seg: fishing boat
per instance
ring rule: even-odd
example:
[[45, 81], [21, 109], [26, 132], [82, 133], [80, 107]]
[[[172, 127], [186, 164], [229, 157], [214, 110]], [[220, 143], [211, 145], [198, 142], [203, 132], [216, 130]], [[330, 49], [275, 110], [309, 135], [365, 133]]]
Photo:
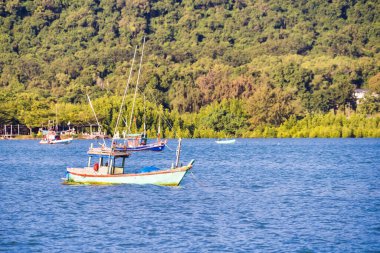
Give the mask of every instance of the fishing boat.
[[[104, 141], [101, 147], [95, 148], [91, 145], [88, 151], [88, 159], [87, 166], [82, 168], [67, 168], [65, 183], [110, 184], [150, 184], [168, 186], [178, 186], [184, 177], [193, 166], [194, 160], [191, 160], [186, 166], [180, 166], [179, 162], [181, 150], [181, 139], [179, 139], [176, 155], [176, 160], [170, 168], [162, 169], [152, 166], [137, 168], [126, 167], [126, 159], [130, 156], [130, 152], [127, 151], [126, 146], [120, 147], [115, 138], [123, 111], [126, 96], [130, 80], [137, 49], [136, 46], [131, 68], [131, 69], [120, 107], [114, 131], [111, 147], [107, 147]], [[145, 37], [144, 39], [143, 49], [145, 42]]]
[[219, 139], [215, 141], [217, 144], [232, 144], [236, 142], [236, 140], [234, 139]]
[[[48, 122], [48, 130], [39, 129], [42, 131], [43, 139], [38, 143], [43, 144], [68, 144], [72, 142], [73, 138], [71, 137], [62, 139], [61, 136], [61, 132], [58, 131], [58, 117], [57, 104], [56, 107], [56, 115], [55, 122], [53, 119], [52, 123], [52, 127], [50, 124], [50, 119]], [[74, 133], [70, 128], [69, 134]], [[70, 125], [70, 122], [67, 124]]]
[[139, 151], [163, 151], [167, 143], [167, 139], [161, 139], [160, 136], [160, 124], [158, 128], [157, 138], [155, 142], [148, 143], [148, 141], [146, 129], [145, 124], [145, 119], [144, 121], [144, 129], [142, 133], [128, 133], [128, 135], [125, 131], [123, 134], [123, 138], [120, 138], [118, 134], [114, 135], [114, 139], [124, 140], [116, 147], [118, 148], [125, 149], [130, 152]]
[[171, 168], [166, 169], [162, 169], [152, 166], [137, 168], [132, 168], [126, 165], [126, 160], [130, 155], [130, 153], [123, 151], [119, 151], [111, 147], [104, 147], [96, 148], [90, 147], [88, 153], [89, 158], [88, 159], [87, 166], [83, 168], [67, 168], [67, 171], [64, 183], [69, 184], [83, 183], [88, 184], [149, 184], [165, 186], [178, 186], [189, 171], [193, 167], [194, 160], [191, 160], [186, 166], [179, 166], [179, 160], [181, 149], [181, 140], [179, 140], [177, 151], [177, 156], [175, 165], [173, 164]]
[[43, 138], [39, 143], [42, 144], [67, 144], [71, 143], [73, 139], [72, 137], [64, 139], [61, 139], [60, 133], [56, 131], [52, 130], [42, 130]]
[[125, 150], [130, 152], [135, 151], [163, 151], [167, 143], [167, 140], [162, 140], [159, 138], [157, 138], [157, 141], [153, 143], [147, 143], [147, 137], [145, 133], [140, 133], [142, 134], [127, 134], [124, 139], [125, 140], [124, 144], [120, 144], [115, 148], [120, 150], [125, 149]]

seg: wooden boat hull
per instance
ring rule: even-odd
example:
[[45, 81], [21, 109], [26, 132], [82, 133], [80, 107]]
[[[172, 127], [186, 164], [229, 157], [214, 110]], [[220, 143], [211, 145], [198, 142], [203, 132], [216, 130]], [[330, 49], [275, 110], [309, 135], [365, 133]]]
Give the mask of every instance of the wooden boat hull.
[[42, 140], [41, 139], [40, 144], [68, 144], [72, 142], [73, 138], [67, 138], [69, 139], [55, 140]]
[[165, 143], [156, 144], [155, 142], [155, 144], [139, 145], [141, 146], [131, 147], [127, 147], [126, 151], [163, 151], [165, 147]]
[[155, 151], [160, 152], [158, 151], [163, 151], [166, 145], [166, 142], [162, 142], [160, 143], [154, 143], [142, 145], [134, 146], [127, 146], [129, 147], [123, 146], [117, 146], [113, 148], [117, 151], [125, 152], [144, 151]]
[[[66, 179], [65, 179], [67, 183], [76, 183], [99, 184], [149, 184], [167, 186], [178, 186], [186, 174], [192, 167], [192, 161], [189, 165], [173, 169], [161, 170], [146, 173], [126, 174], [112, 174], [114, 175], [106, 174], [99, 174], [96, 172], [86, 173], [86, 169], [70, 168], [67, 169]], [[81, 170], [85, 171], [84, 174]]]

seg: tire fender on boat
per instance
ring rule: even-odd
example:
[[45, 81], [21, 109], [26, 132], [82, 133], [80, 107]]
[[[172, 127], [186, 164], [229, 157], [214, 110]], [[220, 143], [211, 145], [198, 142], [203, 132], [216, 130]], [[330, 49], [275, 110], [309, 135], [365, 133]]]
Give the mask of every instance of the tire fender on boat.
[[99, 164], [97, 163], [95, 163], [93, 167], [94, 171], [98, 171], [99, 169]]

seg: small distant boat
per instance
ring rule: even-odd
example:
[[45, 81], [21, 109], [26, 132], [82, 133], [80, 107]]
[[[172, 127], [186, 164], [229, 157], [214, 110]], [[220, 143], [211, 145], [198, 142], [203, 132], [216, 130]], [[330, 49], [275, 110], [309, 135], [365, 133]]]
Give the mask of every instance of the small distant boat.
[[219, 139], [215, 141], [217, 144], [231, 144], [235, 143], [236, 140], [234, 139], [222, 139], [224, 140]]
[[60, 133], [55, 131], [49, 130], [43, 130], [43, 139], [38, 143], [43, 144], [68, 144], [72, 142], [73, 138], [71, 137], [72, 138], [61, 139], [60, 134]]
[[96, 148], [90, 147], [88, 153], [89, 157], [87, 166], [83, 168], [67, 168], [66, 178], [64, 179], [66, 184], [76, 183], [97, 184], [151, 184], [165, 186], [178, 186], [186, 174], [193, 167], [194, 160], [191, 160], [190, 163], [184, 166], [178, 166], [179, 162], [180, 149], [181, 145], [181, 140], [179, 140], [179, 145], [177, 151], [176, 165], [168, 169], [162, 169], [152, 166], [144, 167], [139, 169], [125, 168], [126, 160], [131, 154], [124, 151], [113, 150], [115, 149], [107, 147]]
[[[73, 137], [61, 139], [62, 130], [60, 133], [58, 130], [58, 119], [57, 104], [56, 106], [56, 117], [55, 122], [53, 121], [52, 125], [54, 126], [54, 122], [55, 123], [55, 127], [54, 127], [50, 126], [50, 119], [48, 122], [48, 130], [39, 129], [42, 132], [43, 138], [39, 143], [42, 144], [68, 144], [72, 142], [73, 138], [71, 138]], [[63, 135], [67, 134], [72, 135], [70, 134], [75, 134], [75, 129], [70, 129], [66, 131], [64, 131]], [[70, 125], [70, 122], [67, 124]]]

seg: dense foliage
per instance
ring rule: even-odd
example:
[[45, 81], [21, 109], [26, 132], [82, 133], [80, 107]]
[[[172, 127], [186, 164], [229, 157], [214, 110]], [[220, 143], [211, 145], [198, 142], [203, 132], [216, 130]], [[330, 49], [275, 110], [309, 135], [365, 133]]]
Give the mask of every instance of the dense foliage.
[[[102, 123], [109, 132], [113, 129], [122, 93], [128, 78], [135, 46], [140, 45], [145, 35], [147, 42], [143, 60], [140, 93], [145, 93], [151, 103], [148, 118], [151, 127], [157, 127], [158, 113], [165, 111], [168, 136], [175, 134], [198, 137], [225, 135], [251, 136], [308, 137], [325, 136], [319, 130], [304, 132], [290, 129], [303, 129], [305, 122], [313, 121], [313, 126], [327, 127], [314, 119], [332, 114], [342, 112], [345, 117], [378, 123], [376, 116], [380, 110], [380, 67], [379, 63], [380, 5], [375, 1], [353, 0], [312, 1], [195, 0], [165, 0], [159, 1], [137, 0], [77, 0], [0, 0], [0, 124], [21, 123], [30, 126], [39, 126], [55, 115], [56, 107], [62, 123], [84, 124], [95, 121], [84, 94], [90, 94]], [[355, 137], [379, 135], [350, 132], [344, 127], [352, 128], [343, 124], [334, 137]], [[359, 105], [353, 91], [359, 88], [370, 90]], [[136, 83], [138, 63], [136, 59], [133, 82]], [[136, 116], [136, 128], [141, 128], [141, 119]], [[143, 108], [140, 98], [138, 109], [141, 117]], [[157, 109], [158, 103], [164, 107]]]

